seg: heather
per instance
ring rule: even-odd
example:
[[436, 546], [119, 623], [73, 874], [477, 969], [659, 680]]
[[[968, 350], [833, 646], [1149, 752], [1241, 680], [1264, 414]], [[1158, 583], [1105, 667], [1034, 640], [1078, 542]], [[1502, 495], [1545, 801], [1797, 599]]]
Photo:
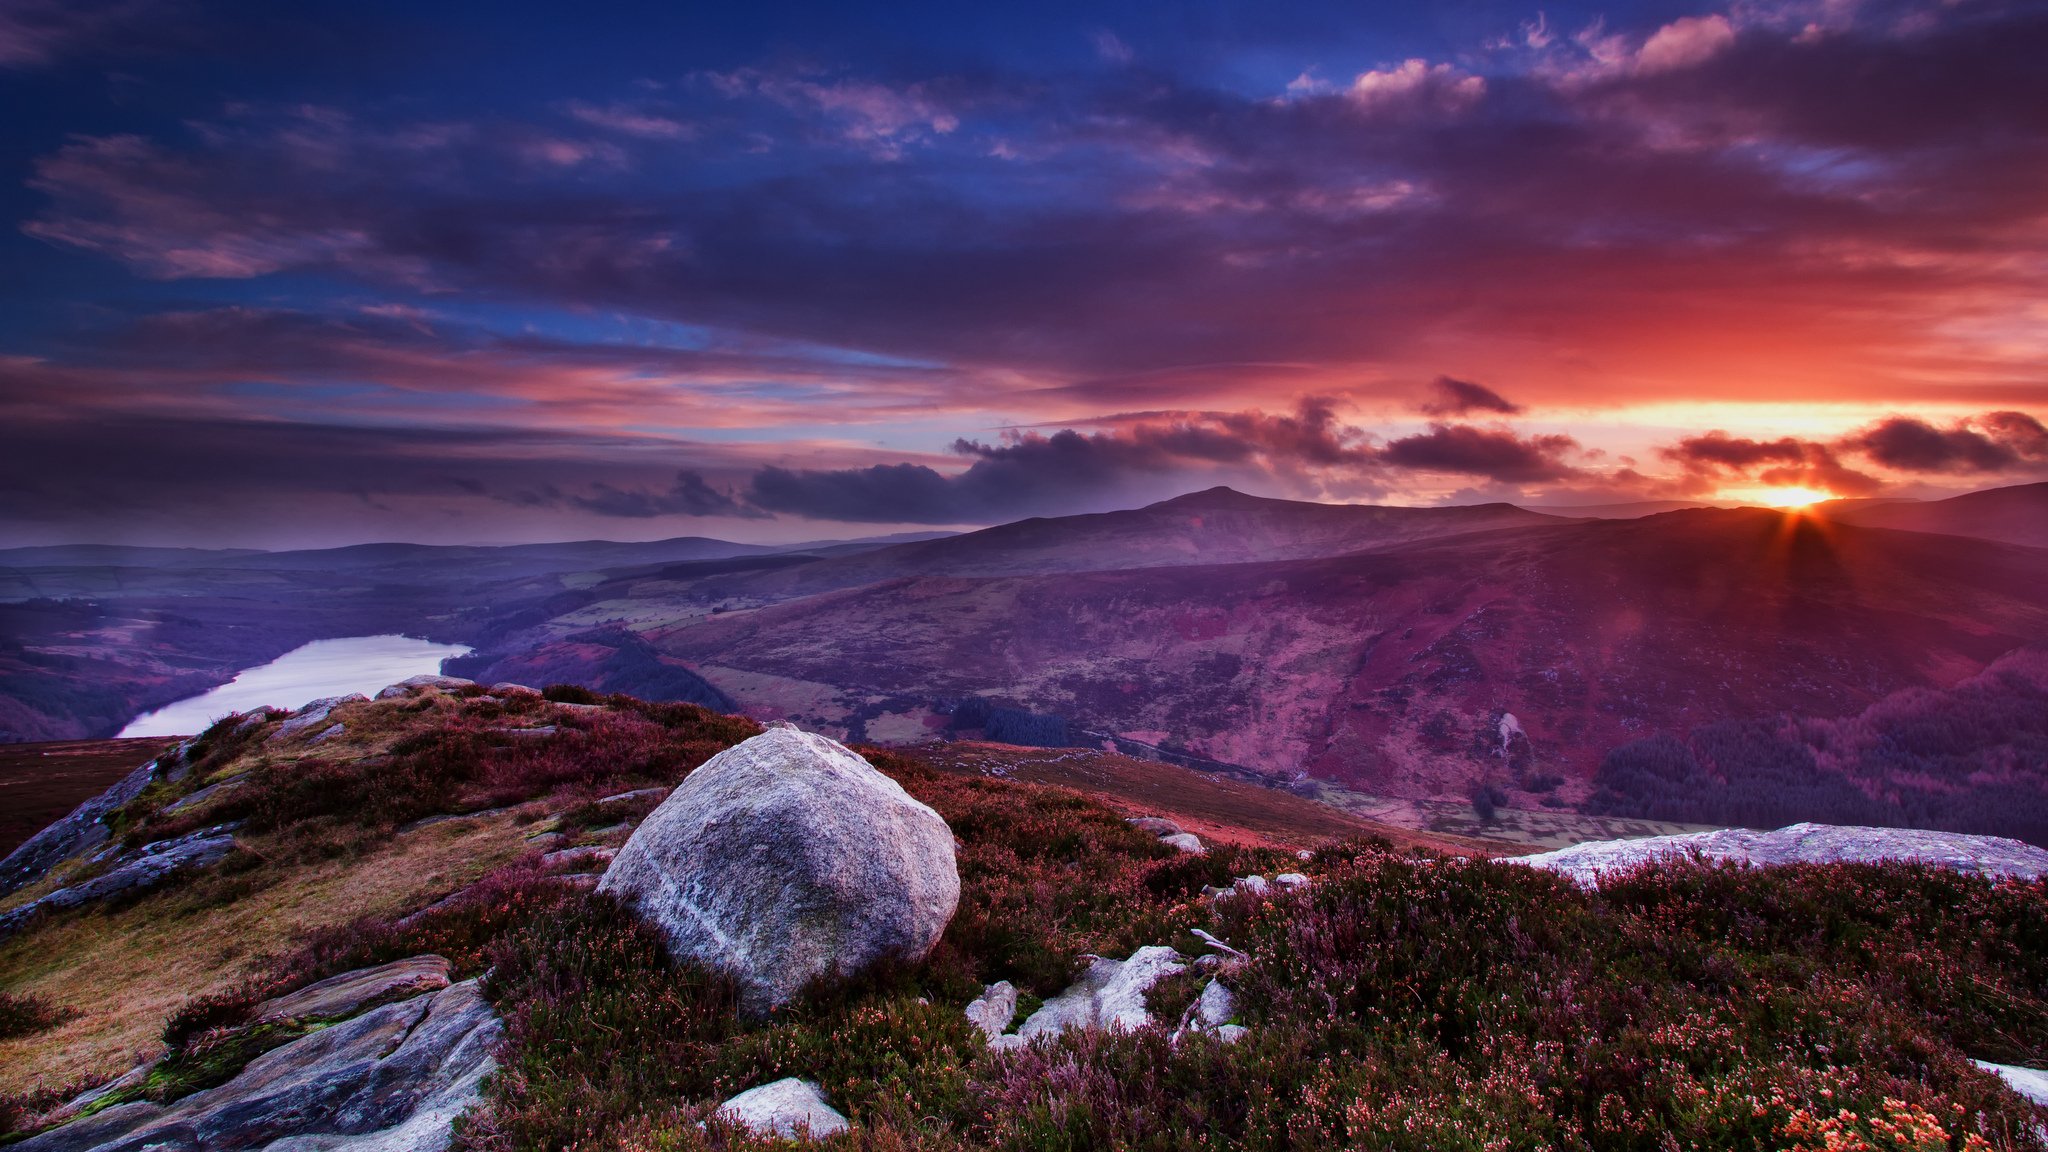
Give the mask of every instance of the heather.
[[[1080, 791], [949, 769], [943, 757], [864, 753], [945, 818], [958, 840], [960, 910], [929, 958], [818, 987], [760, 1021], [742, 1016], [728, 978], [669, 957], [655, 932], [542, 857], [549, 845], [612, 842], [659, 797], [613, 793], [674, 782], [755, 727], [686, 706], [486, 699], [471, 692], [352, 707], [349, 748], [309, 747], [292, 762], [319, 765], [344, 800], [293, 788], [280, 756], [228, 727], [210, 735], [200, 780], [243, 782], [206, 806], [240, 805], [263, 861], [148, 898], [180, 915], [206, 915], [208, 886], [266, 883], [282, 858], [359, 851], [437, 814], [501, 808], [542, 841], [444, 899], [309, 932], [290, 942], [243, 983], [189, 1000], [163, 1030], [171, 1058], [142, 1090], [160, 1095], [215, 1081], [312, 1022], [267, 1026], [251, 1019], [260, 1000], [333, 973], [427, 952], [449, 957], [459, 977], [479, 975], [510, 1033], [484, 1104], [459, 1125], [459, 1147], [482, 1150], [728, 1147], [744, 1140], [713, 1115], [720, 1100], [786, 1075], [815, 1080], [856, 1126], [834, 1143], [880, 1148], [1891, 1149], [2044, 1148], [2034, 1109], [1968, 1060], [2048, 1064], [2048, 884], [1984, 880], [1918, 866], [1829, 865], [1747, 870], [1679, 862], [1609, 878], [1597, 892], [1513, 863], [1456, 857], [1370, 838], [1324, 844], [1310, 855], [1212, 842], [1208, 855], [1179, 854]], [[1065, 988], [1090, 954], [1122, 957], [1149, 943], [1202, 955], [1201, 927], [1247, 955], [1223, 969], [1249, 1036], [1235, 1044], [1168, 1033], [1208, 977], [1191, 971], [1154, 988], [1149, 1003], [1161, 1027], [1125, 1034], [1073, 1031], [1017, 1052], [991, 1053], [960, 1011], [989, 982], [1019, 986], [1026, 1011]], [[1304, 871], [1309, 887], [1257, 896], [1204, 894], [1238, 875]], [[167, 796], [148, 796], [131, 815], [135, 829], [176, 827]], [[512, 736], [518, 723], [554, 731]]]

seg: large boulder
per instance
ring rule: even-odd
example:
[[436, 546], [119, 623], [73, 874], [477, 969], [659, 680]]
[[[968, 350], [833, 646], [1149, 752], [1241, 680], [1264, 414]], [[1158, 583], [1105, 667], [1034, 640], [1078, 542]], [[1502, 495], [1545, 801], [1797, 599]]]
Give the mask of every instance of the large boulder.
[[728, 971], [739, 979], [746, 1009], [757, 1013], [787, 1001], [818, 976], [851, 976], [886, 958], [919, 960], [934, 946], [955, 911], [960, 890], [952, 833], [941, 817], [849, 749], [827, 738], [787, 728], [774, 728], [721, 753], [699, 768], [641, 823], [607, 869], [599, 888], [637, 911], [660, 931], [674, 955]]
[[2033, 879], [2048, 873], [2048, 850], [2007, 838], [1922, 830], [1799, 823], [1773, 831], [1730, 829], [1628, 840], [1587, 842], [1545, 853], [1508, 859], [1513, 862], [1557, 872], [1586, 887], [1598, 887], [1600, 875], [1656, 861], [1698, 856], [1709, 862], [1727, 861], [1759, 866], [1799, 863], [1869, 863], [1893, 861], [1923, 864], [1995, 878]]

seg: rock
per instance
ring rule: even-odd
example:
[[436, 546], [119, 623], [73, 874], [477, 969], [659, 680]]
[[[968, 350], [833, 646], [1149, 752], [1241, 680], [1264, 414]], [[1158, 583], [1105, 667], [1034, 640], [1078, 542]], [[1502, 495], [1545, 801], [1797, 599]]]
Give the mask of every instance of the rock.
[[2048, 851], [2013, 839], [1919, 830], [1841, 826], [1801, 823], [1770, 832], [1736, 829], [1629, 840], [1588, 842], [1545, 853], [1506, 859], [1512, 862], [1557, 872], [1586, 887], [1597, 887], [1599, 874], [1696, 852], [1709, 861], [1735, 861], [1760, 866], [1801, 863], [1906, 861], [1987, 876], [2032, 879], [2048, 873]]
[[1206, 855], [1206, 849], [1202, 843], [1194, 834], [1182, 832], [1161, 837], [1161, 842], [1178, 849], [1184, 853], [1199, 855]]
[[1246, 1026], [1231, 1024], [1225, 1024], [1215, 1029], [1215, 1035], [1220, 1042], [1226, 1044], [1235, 1044], [1249, 1034], [1249, 1030]]
[[504, 1029], [471, 980], [377, 1009], [301, 1038], [258, 1057], [227, 1083], [166, 1105], [127, 1103], [15, 1144], [15, 1152], [124, 1152], [145, 1148], [167, 1152], [261, 1148], [269, 1152], [437, 1152], [450, 1144], [454, 1119], [481, 1099], [482, 1081], [494, 1068], [493, 1053]]
[[8, 894], [44, 878], [58, 866], [98, 848], [111, 837], [103, 818], [129, 803], [161, 776], [161, 760], [150, 760], [99, 795], [80, 804], [71, 813], [32, 836], [0, 861], [0, 895]]
[[320, 744], [332, 738], [342, 735], [345, 731], [345, 724], [335, 723], [319, 732], [308, 741], [308, 745]]
[[541, 861], [544, 865], [557, 866], [591, 863], [607, 864], [616, 857], [616, 849], [598, 845], [585, 845], [548, 852], [541, 857]]
[[595, 803], [602, 805], [666, 796], [671, 789], [661, 787], [650, 787], [601, 797]]
[[1234, 995], [1219, 981], [1211, 979], [1195, 1002], [1189, 1006], [1172, 1038], [1176, 1043], [1188, 1035], [1214, 1035], [1226, 1042], [1232, 1042], [1243, 1034], [1240, 1028], [1236, 1036], [1224, 1037], [1223, 1032], [1237, 1012]]
[[0, 915], [0, 941], [12, 937], [40, 913], [75, 907], [124, 893], [144, 891], [159, 885], [175, 874], [211, 867], [234, 849], [233, 825], [219, 825], [175, 839], [145, 845], [124, 862], [98, 876], [55, 891]]
[[554, 735], [558, 730], [557, 726], [551, 725], [520, 728], [502, 727], [488, 729], [494, 734], [517, 737], [544, 737]]
[[832, 1108], [817, 1083], [790, 1077], [747, 1090], [720, 1105], [718, 1112], [721, 1117], [757, 1135], [793, 1139], [806, 1135], [816, 1138], [837, 1134], [850, 1126], [846, 1117]]
[[1185, 831], [1182, 827], [1170, 819], [1147, 816], [1127, 819], [1127, 823], [1136, 828], [1159, 837], [1178, 835]]
[[1306, 875], [1298, 873], [1282, 873], [1275, 876], [1275, 883], [1284, 888], [1289, 889], [1306, 886], [1311, 882]]
[[1071, 987], [1048, 1001], [1024, 1021], [1017, 1034], [1025, 1042], [1038, 1035], [1056, 1035], [1072, 1028], [1098, 1028], [1106, 1030], [1135, 1030], [1151, 1023], [1144, 996], [1159, 980], [1184, 970], [1181, 956], [1171, 947], [1155, 945], [1138, 948], [1127, 961], [1094, 956], [1088, 969]]
[[340, 705], [368, 701], [368, 697], [358, 694], [318, 699], [310, 702], [283, 723], [265, 739], [267, 744], [291, 739], [300, 734], [325, 725], [332, 710]]
[[541, 694], [538, 690], [525, 685], [509, 682], [501, 682], [490, 685], [488, 691], [493, 695], [502, 697], [509, 696], [537, 696]]
[[636, 829], [606, 871], [600, 889], [635, 909], [661, 932], [673, 954], [730, 971], [742, 984], [744, 1006], [755, 1013], [786, 1001], [817, 976], [856, 974], [884, 958], [921, 959], [934, 946], [955, 911], [960, 890], [952, 833], [940, 816], [844, 746], [816, 734], [778, 727], [728, 749], [691, 773]]
[[1006, 1032], [1015, 1014], [1018, 998], [1017, 989], [1007, 980], [986, 986], [982, 996], [969, 1004], [965, 1010], [966, 1018], [992, 1040]]
[[1199, 928], [1190, 929], [1192, 934], [1210, 947], [1234, 957], [1245, 958], [1246, 954], [1222, 941], [1206, 930]]
[[2017, 1066], [1997, 1064], [1981, 1060], [1972, 1060], [1978, 1068], [1997, 1075], [2020, 1095], [2039, 1106], [2048, 1106], [2048, 1071], [2039, 1070]]
[[383, 700], [406, 696], [423, 689], [450, 690], [474, 686], [474, 681], [462, 678], [428, 674], [413, 677], [386, 687], [377, 693], [376, 699]]
[[407, 998], [449, 987], [450, 963], [440, 956], [425, 955], [343, 973], [265, 1001], [254, 1008], [253, 1018], [333, 1019], [355, 1015], [368, 1005], [396, 998]]

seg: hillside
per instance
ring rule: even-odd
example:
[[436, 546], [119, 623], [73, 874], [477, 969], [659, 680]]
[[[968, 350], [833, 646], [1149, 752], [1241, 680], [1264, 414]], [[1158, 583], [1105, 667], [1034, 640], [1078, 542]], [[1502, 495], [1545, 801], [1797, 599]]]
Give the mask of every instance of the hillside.
[[[642, 636], [685, 661], [750, 711], [898, 741], [950, 725], [955, 701], [978, 695], [1057, 720], [1046, 731], [1099, 733], [1293, 779], [1305, 774], [1381, 795], [1460, 798], [1487, 779], [1520, 793], [1513, 802], [1533, 808], [1545, 794], [1580, 800], [1607, 749], [1658, 729], [1771, 714], [1843, 716], [1903, 687], [1949, 685], [2012, 649], [2048, 637], [2048, 554], [1989, 543], [1855, 528], [1759, 510], [1694, 510], [1630, 520], [1575, 522], [1456, 535], [1315, 560], [1006, 577], [914, 576], [750, 610], [642, 625]], [[614, 599], [627, 615], [659, 605]], [[1500, 730], [1505, 714], [1516, 716], [1521, 737]]]
[[1818, 513], [1841, 523], [1991, 540], [2048, 549], [2048, 482], [1979, 491], [1937, 501], [1839, 501], [1815, 506]]
[[[2047, 1149], [2036, 1108], [1972, 1060], [2039, 1067], [2048, 1062], [2048, 884], [1900, 864], [1805, 864], [1742, 872], [1673, 860], [1602, 878], [1597, 890], [1517, 864], [1460, 857], [1454, 844], [1322, 837], [1350, 823], [1296, 827], [1284, 800], [1199, 855], [1176, 849], [1086, 793], [1016, 777], [1071, 770], [1125, 804], [1176, 779], [1165, 765], [1124, 781], [1113, 757], [1073, 765], [983, 744], [946, 751], [947, 765], [870, 750], [874, 764], [943, 818], [958, 857], [959, 904], [927, 957], [812, 985], [769, 1015], [740, 1012], [733, 976], [672, 955], [651, 924], [591, 885], [672, 787], [758, 727], [691, 707], [613, 698], [591, 706], [457, 683], [423, 684], [317, 715], [233, 717], [169, 757], [108, 820], [129, 852], [196, 831], [229, 848], [146, 889], [21, 921], [6, 911], [93, 874], [85, 856], [0, 902], [14, 938], [0, 944], [0, 1122], [28, 1151], [121, 1146], [126, 1132], [165, 1148], [261, 1146], [359, 1100], [369, 1112], [288, 1140], [430, 1148], [468, 1149], [736, 1147], [735, 1094], [799, 1078], [852, 1127], [822, 1145], [878, 1149], [1238, 1148], [1925, 1149]], [[998, 1043], [964, 1011], [1008, 987], [1032, 1021], [1143, 957], [1153, 966], [1118, 1026], [1075, 1025]], [[1214, 796], [1166, 787], [1160, 797], [1218, 817]], [[431, 1088], [414, 1119], [392, 1108]]]

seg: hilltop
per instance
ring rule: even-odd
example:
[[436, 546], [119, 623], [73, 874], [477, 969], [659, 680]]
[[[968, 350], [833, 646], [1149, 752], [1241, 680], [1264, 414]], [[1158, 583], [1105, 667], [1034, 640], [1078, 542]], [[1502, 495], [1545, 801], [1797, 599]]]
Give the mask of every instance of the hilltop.
[[[390, 1084], [367, 1100], [378, 1123], [405, 1121], [405, 1148], [441, 1148], [451, 1116], [462, 1149], [734, 1147], [741, 1138], [719, 1102], [799, 1077], [852, 1126], [827, 1142], [842, 1148], [1315, 1147], [2045, 1148], [2034, 1107], [1973, 1062], [2048, 1064], [2048, 885], [1898, 864], [1811, 864], [1745, 871], [1672, 861], [1604, 877], [1598, 889], [1428, 838], [1384, 839], [1345, 816], [1281, 795], [1237, 824], [1227, 786], [1163, 765], [979, 744], [867, 757], [950, 826], [960, 867], [959, 909], [926, 959], [812, 987], [765, 1018], [743, 1015], [726, 976], [671, 957], [649, 926], [590, 888], [607, 859], [679, 780], [759, 727], [692, 706], [425, 680], [379, 697], [229, 719], [144, 768], [98, 819], [53, 828], [45, 843], [99, 827], [112, 837], [8, 896], [0, 914], [196, 836], [228, 847], [145, 888], [15, 922], [0, 957], [0, 1120], [24, 1132], [60, 1122], [25, 1148], [82, 1148], [139, 1122], [196, 1118], [218, 1147], [258, 1146], [323, 1114], [316, 1089], [351, 1092], [371, 1066]], [[1071, 1027], [996, 1044], [963, 1010], [1007, 986], [1034, 1021], [1098, 973], [1134, 970], [1151, 963], [1125, 1027]], [[1161, 840], [1156, 813], [1169, 808], [1210, 827], [1199, 854]], [[365, 1052], [361, 1065], [320, 1064], [325, 1052]], [[408, 1121], [393, 1100], [444, 1110]], [[151, 1061], [96, 1095], [139, 1052]]]

